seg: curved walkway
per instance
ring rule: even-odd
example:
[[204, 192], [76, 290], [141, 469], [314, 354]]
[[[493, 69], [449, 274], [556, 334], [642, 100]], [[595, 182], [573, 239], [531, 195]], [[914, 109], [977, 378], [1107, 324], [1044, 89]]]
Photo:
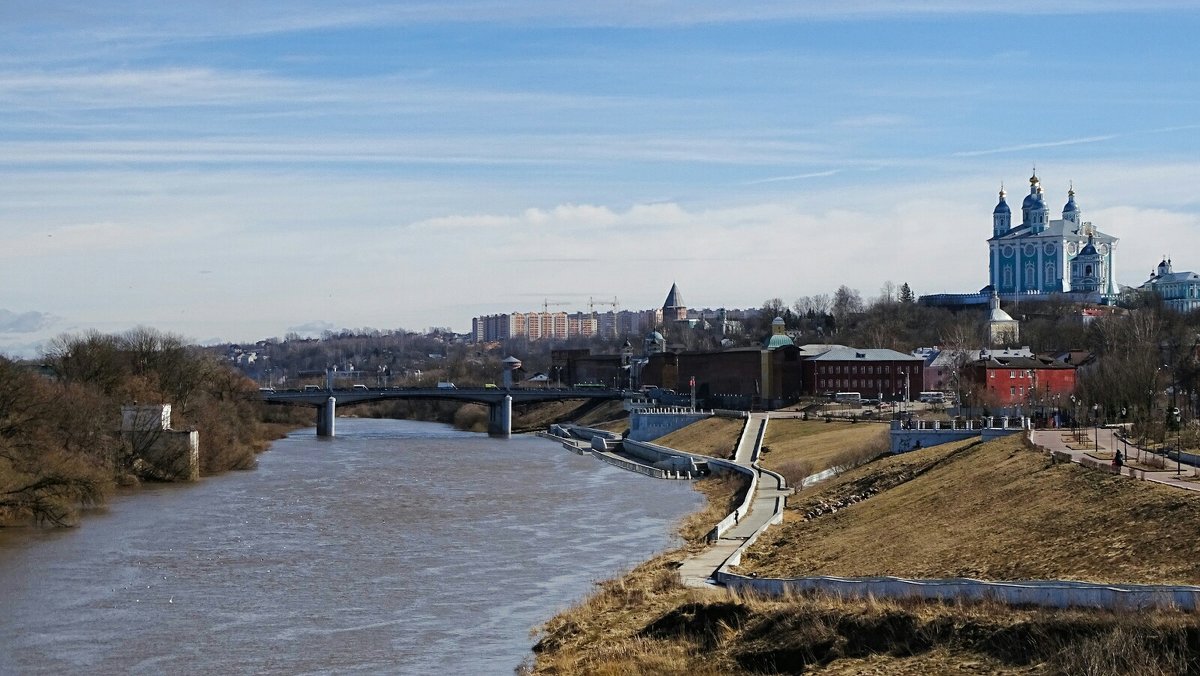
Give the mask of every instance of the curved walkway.
[[[1070, 430], [1066, 428], [1043, 430], [1031, 430], [1030, 439], [1033, 443], [1046, 449], [1051, 452], [1069, 455], [1072, 462], [1087, 466], [1104, 467], [1106, 462], [1091, 455], [1097, 452], [1110, 454], [1116, 450], [1121, 450], [1125, 455], [1129, 446], [1115, 435], [1115, 430], [1111, 428], [1084, 428], [1089, 449], [1070, 449], [1063, 437], [1069, 434]], [[1173, 467], [1159, 471], [1142, 471], [1126, 467], [1123, 475], [1191, 491], [1200, 491], [1200, 481], [1195, 480], [1194, 468], [1185, 464], [1179, 468]], [[1140, 454], [1148, 452], [1139, 449]]]
[[743, 515], [739, 509], [732, 527], [720, 534], [714, 542], [702, 552], [689, 557], [682, 562], [678, 572], [684, 586], [705, 587], [716, 584], [712, 576], [722, 567], [736, 563], [743, 549], [753, 543], [757, 536], [771, 524], [781, 522], [786, 498], [792, 491], [778, 474], [762, 469], [756, 465], [769, 413], [750, 414], [732, 462], [753, 473], [752, 494], [748, 496], [749, 512]]

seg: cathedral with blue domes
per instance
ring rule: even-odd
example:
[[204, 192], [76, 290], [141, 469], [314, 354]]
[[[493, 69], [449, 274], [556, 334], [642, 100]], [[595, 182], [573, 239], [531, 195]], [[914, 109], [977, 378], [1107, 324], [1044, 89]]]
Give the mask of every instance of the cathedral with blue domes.
[[1014, 227], [1012, 211], [1006, 202], [1006, 192], [1001, 188], [998, 202], [993, 212], [993, 231], [989, 243], [990, 288], [985, 288], [984, 292], [994, 292], [1005, 300], [1036, 300], [1050, 295], [1067, 293], [1095, 302], [1104, 302], [1114, 299], [1118, 292], [1115, 276], [1115, 251], [1118, 239], [1099, 231], [1092, 223], [1084, 221], [1071, 186], [1059, 220], [1051, 220], [1042, 187], [1035, 171], [1029, 180], [1030, 191], [1021, 204], [1021, 222]]

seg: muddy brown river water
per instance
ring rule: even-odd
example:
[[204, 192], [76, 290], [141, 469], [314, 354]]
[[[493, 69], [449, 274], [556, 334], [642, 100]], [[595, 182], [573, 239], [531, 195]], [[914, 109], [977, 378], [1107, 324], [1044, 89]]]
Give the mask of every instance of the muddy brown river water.
[[152, 485], [114, 498], [106, 508], [86, 515], [77, 529], [0, 531], [0, 674], [205, 674], [262, 673], [511, 674], [532, 647], [531, 629], [588, 594], [596, 581], [612, 577], [674, 542], [673, 523], [702, 504], [688, 483], [653, 480], [569, 453], [552, 442], [528, 436], [499, 441], [426, 422], [339, 419], [337, 439], [318, 439], [310, 428], [275, 443], [253, 471], [214, 476], [192, 485]]

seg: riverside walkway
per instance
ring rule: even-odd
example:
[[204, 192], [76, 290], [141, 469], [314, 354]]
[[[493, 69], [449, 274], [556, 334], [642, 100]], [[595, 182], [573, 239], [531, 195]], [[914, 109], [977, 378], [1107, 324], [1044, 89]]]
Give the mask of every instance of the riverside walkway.
[[1113, 428], [1082, 428], [1083, 440], [1071, 448], [1066, 439], [1071, 434], [1069, 429], [1060, 428], [1030, 431], [1030, 441], [1050, 451], [1068, 455], [1072, 462], [1086, 466], [1105, 467], [1115, 451], [1119, 450], [1126, 455], [1131, 450], [1137, 453], [1132, 461], [1127, 459], [1121, 475], [1192, 491], [1200, 491], [1200, 481], [1196, 480], [1195, 468], [1186, 464], [1176, 467], [1171, 466], [1171, 461], [1167, 461], [1168, 467], [1160, 470], [1131, 467], [1141, 455], [1150, 455], [1150, 452], [1127, 444], [1124, 440], [1118, 439]]
[[677, 571], [685, 587], [708, 587], [716, 584], [713, 580], [714, 573], [740, 554], [741, 550], [751, 544], [757, 536], [771, 524], [781, 522], [786, 498], [792, 491], [778, 474], [758, 468], [757, 461], [769, 416], [767, 413], [755, 413], [749, 417], [732, 462], [752, 472], [754, 477], [747, 500], [743, 504], [749, 504], [748, 513], [742, 515], [742, 507], [738, 511], [732, 528], [722, 533], [703, 551], [685, 559]]
[[[752, 413], [748, 417], [733, 458], [727, 460], [671, 449], [675, 453], [691, 456], [708, 462], [710, 467], [720, 464], [735, 465], [741, 469], [730, 469], [752, 476], [751, 484], [744, 502], [713, 530], [718, 534], [705, 549], [684, 559], [677, 571], [679, 578], [686, 587], [710, 588], [719, 584], [714, 579], [715, 573], [727, 565], [736, 565], [743, 550], [754, 542], [758, 535], [770, 525], [781, 522], [787, 496], [793, 493], [781, 476], [756, 466], [770, 413]], [[579, 454], [588, 454], [626, 469], [654, 476], [662, 471], [620, 457], [612, 453], [592, 449], [589, 442], [579, 439], [568, 439], [548, 433], [538, 433]]]

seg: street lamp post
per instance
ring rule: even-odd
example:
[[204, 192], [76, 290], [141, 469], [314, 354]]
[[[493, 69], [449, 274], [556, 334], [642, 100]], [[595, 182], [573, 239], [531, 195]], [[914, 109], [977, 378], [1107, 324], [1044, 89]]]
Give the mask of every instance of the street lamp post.
[[1182, 430], [1180, 412], [1177, 407], [1174, 407], [1170, 413], [1176, 428], [1177, 438], [1175, 448], [1177, 460], [1177, 477], [1181, 472], [1181, 459], [1182, 455], [1181, 442]]
[[1095, 446], [1096, 453], [1099, 453], [1099, 423], [1100, 419], [1099, 412], [1099, 404], [1094, 402], [1093, 408], [1094, 424]]
[[1070, 395], [1071, 407], [1071, 418], [1072, 438], [1078, 441], [1077, 420], [1077, 401], [1075, 395]]

